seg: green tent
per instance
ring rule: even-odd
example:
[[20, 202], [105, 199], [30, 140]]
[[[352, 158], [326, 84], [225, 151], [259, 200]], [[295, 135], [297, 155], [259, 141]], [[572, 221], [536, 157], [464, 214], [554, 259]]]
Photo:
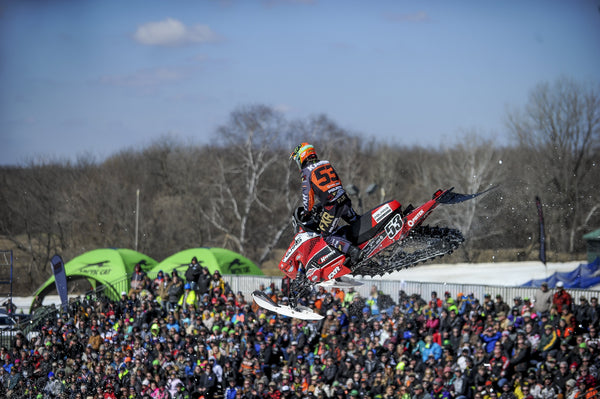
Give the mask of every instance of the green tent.
[[[105, 295], [112, 299], [119, 299], [121, 291], [128, 291], [130, 282], [129, 279], [134, 270], [135, 264], [140, 263], [143, 271], [148, 272], [156, 266], [157, 261], [143, 254], [129, 249], [120, 248], [116, 249], [98, 249], [90, 251], [76, 257], [65, 264], [65, 269], [67, 280], [71, 280], [79, 278], [87, 279], [91, 286], [95, 288], [97, 284], [105, 285]], [[53, 275], [34, 293], [34, 297], [38, 297], [42, 299], [55, 288], [55, 279]]]
[[180, 276], [183, 276], [193, 257], [196, 257], [201, 265], [208, 268], [212, 275], [215, 270], [219, 270], [222, 275], [230, 274], [239, 275], [263, 275], [263, 273], [253, 262], [237, 253], [223, 248], [194, 248], [181, 251], [167, 258], [154, 267], [148, 274], [150, 278], [154, 278], [160, 269], [165, 273], [171, 273], [172, 269], [177, 269]]

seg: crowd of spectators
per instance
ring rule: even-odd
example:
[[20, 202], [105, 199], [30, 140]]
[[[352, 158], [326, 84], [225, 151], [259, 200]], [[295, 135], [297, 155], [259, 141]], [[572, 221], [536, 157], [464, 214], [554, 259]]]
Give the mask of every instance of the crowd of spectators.
[[[46, 320], [33, 338], [18, 334], [10, 347], [1, 347], [0, 397], [29, 398], [277, 398], [330, 398], [343, 399], [366, 398], [405, 399], [448, 398], [463, 399], [598, 398], [599, 337], [598, 333], [600, 310], [596, 298], [581, 297], [577, 304], [560, 284], [553, 292], [544, 284], [533, 298], [515, 298], [508, 304], [501, 296], [476, 298], [472, 294], [430, 293], [426, 295], [380, 292], [374, 285], [367, 297], [351, 290], [317, 288], [301, 301], [325, 317], [319, 321], [301, 321], [262, 310], [240, 292], [232, 292], [217, 270], [212, 274], [194, 259], [182, 277], [177, 271], [159, 274], [155, 280], [135, 274], [136, 285], [117, 300], [88, 296], [72, 299], [69, 311]], [[275, 301], [286, 304], [287, 285], [259, 287]]]

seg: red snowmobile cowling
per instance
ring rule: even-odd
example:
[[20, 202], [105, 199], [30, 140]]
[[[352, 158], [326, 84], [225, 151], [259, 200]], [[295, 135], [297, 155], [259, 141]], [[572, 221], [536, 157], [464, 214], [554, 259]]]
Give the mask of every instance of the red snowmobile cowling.
[[[307, 273], [308, 280], [314, 283], [333, 279], [351, 273], [351, 269], [347, 264], [345, 255], [327, 244], [320, 235], [317, 228], [318, 214], [307, 222], [300, 221], [298, 210], [294, 215], [294, 222], [298, 228], [298, 232], [279, 264], [280, 270], [292, 279], [296, 279], [299, 268], [303, 267]], [[378, 246], [382, 248], [388, 246], [397, 239], [397, 235], [402, 229], [402, 223], [401, 204], [395, 199], [382, 204], [361, 216], [355, 223], [341, 227], [336, 234], [344, 236], [354, 244], [363, 249], [376, 237], [382, 236]], [[371, 248], [367, 254], [369, 256], [377, 252], [377, 248]], [[389, 229], [389, 234], [383, 234], [387, 225]]]

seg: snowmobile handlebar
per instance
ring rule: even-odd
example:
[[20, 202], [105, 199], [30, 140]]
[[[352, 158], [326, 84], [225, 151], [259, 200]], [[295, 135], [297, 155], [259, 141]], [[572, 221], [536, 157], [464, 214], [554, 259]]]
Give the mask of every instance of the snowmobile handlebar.
[[321, 213], [323, 209], [322, 205], [319, 204], [314, 206], [310, 212], [305, 212], [303, 207], [299, 207], [294, 211], [293, 216], [293, 221], [294, 229], [297, 233], [299, 227], [306, 231], [312, 231], [317, 232], [319, 231], [318, 227]]

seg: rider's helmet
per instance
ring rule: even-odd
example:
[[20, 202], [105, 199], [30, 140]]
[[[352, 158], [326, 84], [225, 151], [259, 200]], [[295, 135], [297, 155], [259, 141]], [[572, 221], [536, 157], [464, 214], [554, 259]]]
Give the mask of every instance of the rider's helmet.
[[317, 156], [316, 152], [314, 148], [311, 144], [307, 143], [302, 143], [296, 147], [290, 156], [290, 158], [295, 160], [300, 170], [308, 159], [312, 159], [317, 160]]

